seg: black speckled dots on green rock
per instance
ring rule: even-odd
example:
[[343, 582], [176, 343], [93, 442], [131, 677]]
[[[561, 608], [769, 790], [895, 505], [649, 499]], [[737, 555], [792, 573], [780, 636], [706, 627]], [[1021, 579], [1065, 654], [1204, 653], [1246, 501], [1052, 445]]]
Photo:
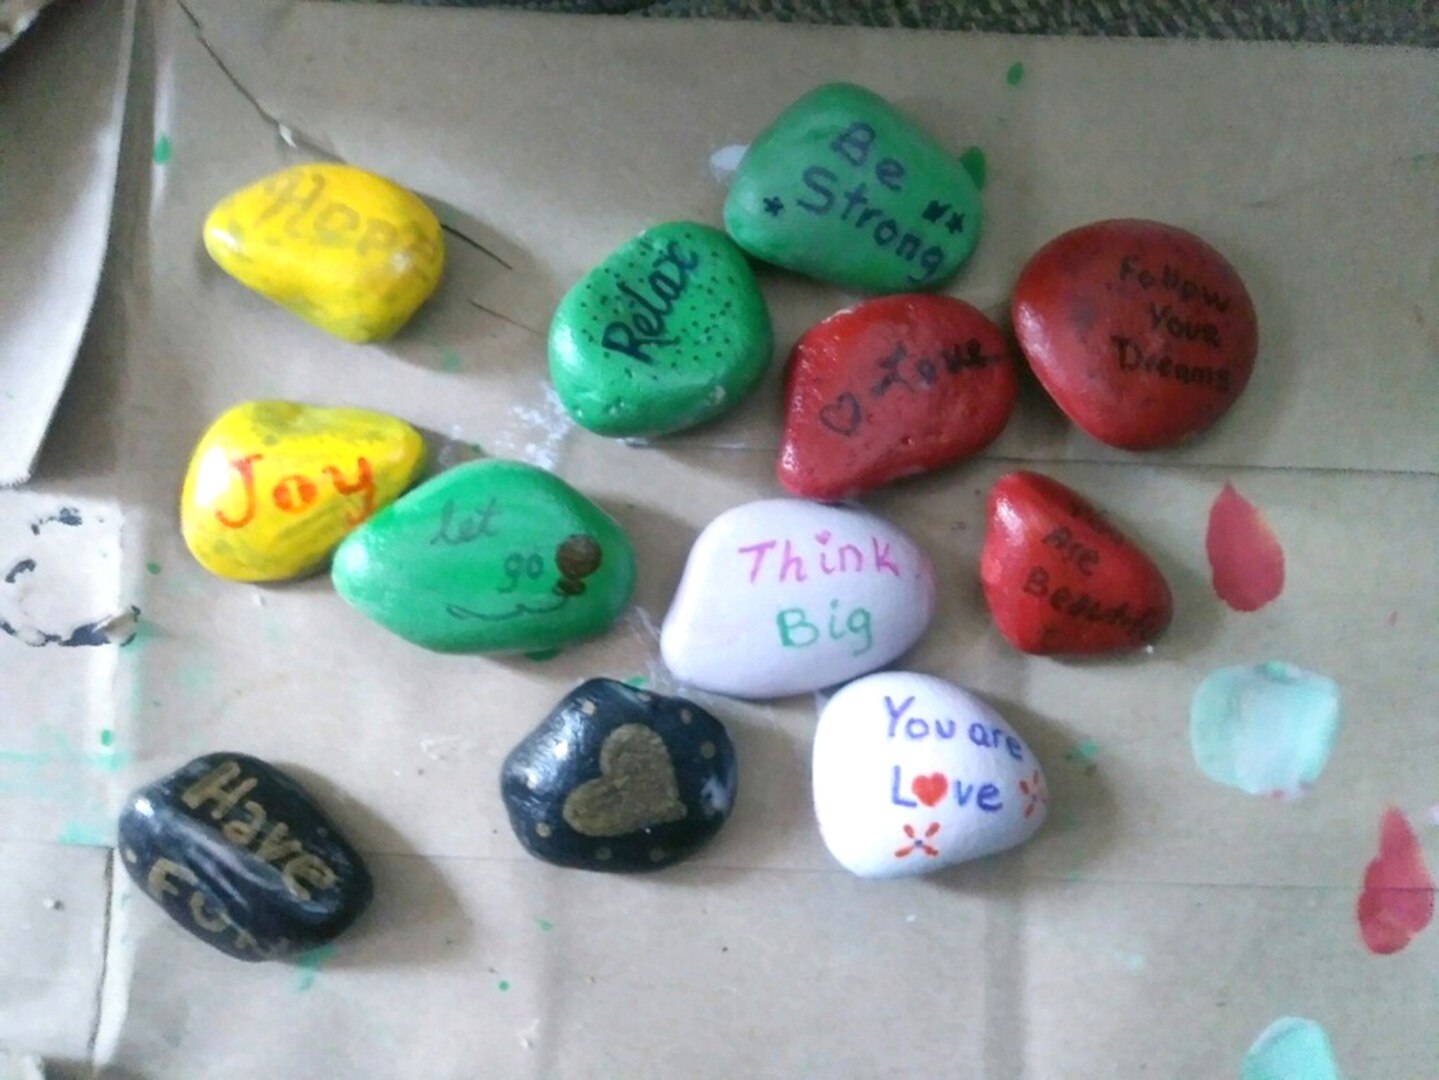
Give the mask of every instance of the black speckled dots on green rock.
[[548, 340], [551, 376], [562, 403], [578, 424], [599, 434], [616, 437], [658, 436], [703, 423], [732, 408], [755, 386], [769, 364], [773, 340], [769, 313], [744, 253], [721, 231], [697, 223], [677, 222], [654, 226], [615, 250], [568, 291], [555, 313]]

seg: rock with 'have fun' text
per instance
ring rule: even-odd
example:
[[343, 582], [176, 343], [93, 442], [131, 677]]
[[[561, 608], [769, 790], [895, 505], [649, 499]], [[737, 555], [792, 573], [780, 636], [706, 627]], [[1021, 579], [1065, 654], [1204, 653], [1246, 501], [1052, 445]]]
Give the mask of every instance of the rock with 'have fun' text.
[[852, 84], [835, 83], [819, 87], [792, 104], [749, 146], [732, 181], [724, 211], [725, 227], [736, 242], [754, 257], [806, 275], [865, 292], [888, 293], [935, 289], [953, 276], [977, 243], [981, 221], [981, 199], [976, 185], [959, 160], [879, 95]]
[[814, 803], [821, 834], [832, 855], [849, 871], [863, 877], [896, 877], [920, 874], [1016, 847], [1030, 839], [1045, 821], [1049, 798], [1043, 770], [1028, 746], [1001, 716], [970, 693], [935, 677], [905, 672], [883, 672], [849, 683], [824, 704], [815, 733], [812, 763]]
[[683, 682], [710, 691], [745, 698], [779, 697], [829, 687], [885, 665], [911, 647], [924, 632], [934, 610], [935, 588], [930, 559], [906, 534], [881, 518], [856, 510], [793, 500], [767, 500], [738, 506], [717, 517], [696, 539], [662, 629], [661, 650], [668, 668]]
[[187, 931], [226, 954], [248, 962], [277, 958], [312, 949], [332, 940], [354, 922], [371, 900], [374, 886], [362, 858], [305, 790], [279, 769], [242, 753], [214, 753], [199, 758], [132, 794], [121, 817], [117, 836], [121, 860], [134, 881]]

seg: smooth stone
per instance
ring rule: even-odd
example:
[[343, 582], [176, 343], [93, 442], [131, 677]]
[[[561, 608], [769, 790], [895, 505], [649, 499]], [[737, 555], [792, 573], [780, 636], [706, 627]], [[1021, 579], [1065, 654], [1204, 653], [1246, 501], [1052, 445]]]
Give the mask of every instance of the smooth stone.
[[980, 574], [985, 598], [996, 627], [1015, 649], [1034, 654], [1089, 654], [1132, 650], [1145, 645], [1165, 630], [1172, 616], [1172, 596], [1165, 578], [1146, 553], [1106, 521], [1082, 496], [1050, 477], [1019, 470], [999, 478], [989, 494], [987, 528], [981, 555]]
[[1257, 351], [1257, 323], [1252, 301], [1239, 275], [1218, 251], [1191, 233], [1159, 222], [1113, 219], [1067, 232], [1042, 248], [1023, 268], [1012, 294], [1012, 322], [1021, 349], [1047, 393], [1075, 424], [1100, 442], [1128, 450], [1149, 450], [1173, 445], [1209, 427], [1235, 403], [1250, 378]]
[[1000, 434], [1013, 409], [1017, 393], [1016, 369], [1003, 335], [981, 312], [960, 300], [931, 294], [908, 294], [871, 300], [846, 309], [815, 325], [801, 337], [790, 355], [785, 394], [786, 416], [776, 471], [781, 484], [793, 494], [826, 501], [850, 498], [889, 481], [948, 465], [980, 451]]
[[814, 737], [812, 767], [814, 805], [822, 837], [830, 852], [846, 869], [859, 876], [887, 878], [921, 874], [1013, 848], [1032, 838], [1046, 818], [1049, 799], [1042, 768], [1026, 744], [998, 713], [969, 692], [936, 677], [907, 672], [883, 672], [849, 683], [822, 708]]
[[1304, 1018], [1282, 1017], [1274, 1022], [1261, 1033], [1244, 1057], [1241, 1069], [1241, 1080], [1342, 1080], [1327, 1033], [1318, 1022]]
[[204, 568], [221, 577], [241, 581], [274, 581], [297, 577], [321, 567], [347, 533], [402, 494], [420, 473], [426, 457], [423, 439], [410, 424], [380, 413], [355, 409], [310, 407], [284, 400], [240, 403], [219, 416], [204, 433], [191, 456], [181, 495], [181, 529], [187, 547]]
[[660, 636], [663, 659], [677, 679], [705, 690], [745, 698], [771, 698], [812, 691], [840, 683], [885, 665], [914, 645], [928, 625], [934, 609], [935, 586], [930, 559], [903, 531], [880, 518], [857, 510], [782, 499], [748, 503], [721, 514], [705, 528], [693, 546]]
[[690, 701], [638, 689], [608, 678], [591, 679], [564, 697], [546, 719], [509, 753], [501, 770], [501, 794], [517, 838], [532, 855], [555, 865], [608, 872], [658, 870], [689, 857], [718, 833], [732, 811], [737, 789], [737, 763], [732, 743], [721, 721]]
[[278, 958], [324, 945], [349, 927], [372, 900], [372, 880], [364, 861], [310, 795], [286, 773], [249, 755], [217, 752], [199, 758], [132, 794], [119, 821], [118, 843], [122, 861], [133, 880], [187, 931], [228, 955], [250, 962]]
[[1211, 780], [1258, 796], [1296, 798], [1307, 792], [1325, 769], [1341, 723], [1341, 697], [1335, 681], [1286, 662], [1270, 662], [1219, 669], [1206, 676], [1195, 692], [1190, 713], [1190, 742], [1196, 764]]
[[720, 230], [688, 221], [656, 225], [618, 248], [576, 284], [562, 300], [552, 322], [549, 339], [550, 371], [560, 401], [579, 425], [606, 436], [658, 436], [708, 421], [729, 410], [752, 390], [769, 365], [773, 341], [768, 309], [744, 254]]
[[791, 105], [749, 147], [732, 181], [724, 209], [724, 221], [731, 238], [754, 257], [818, 279], [866, 292], [889, 293], [935, 289], [954, 275], [978, 241], [982, 214], [980, 192], [962, 162], [876, 93], [852, 84], [834, 83], [817, 88]]
[[350, 534], [336, 551], [331, 574], [339, 595], [358, 611], [412, 643], [440, 651], [539, 652], [603, 632], [624, 609], [634, 588], [634, 551], [620, 526], [590, 500], [555, 475], [521, 462], [486, 459], [459, 465], [424, 483]]
[[437, 287], [444, 266], [444, 244], [439, 220], [421, 199], [390, 181], [346, 164], [308, 163], [287, 168], [226, 196], [212, 210], [202, 228], [206, 249], [219, 266], [238, 281], [322, 329], [352, 343], [381, 340], [394, 334]]

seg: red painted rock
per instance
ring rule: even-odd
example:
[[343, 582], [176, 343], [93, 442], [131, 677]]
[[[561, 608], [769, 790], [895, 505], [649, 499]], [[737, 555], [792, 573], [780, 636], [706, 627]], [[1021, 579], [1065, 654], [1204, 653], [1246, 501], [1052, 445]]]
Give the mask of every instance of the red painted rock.
[[1211, 425], [1233, 405], [1249, 380], [1257, 350], [1257, 327], [1253, 305], [1244, 284], [1224, 257], [1198, 237], [1172, 226], [1141, 220], [1112, 220], [1085, 226], [1054, 239], [1029, 260], [1013, 288], [1012, 321], [1021, 348], [1043, 386], [1074, 423], [1101, 442], [1130, 451], [1171, 446]]
[[1167, 582], [1148, 556], [1112, 526], [1084, 499], [1068, 487], [1037, 473], [1017, 471], [999, 478], [988, 499], [988, 525], [981, 557], [980, 573], [986, 599], [995, 624], [1006, 639], [1021, 651], [1040, 654], [1076, 654], [1118, 651], [1140, 647], [1162, 632], [1171, 618], [1172, 600]]
[[1002, 334], [981, 312], [960, 300], [928, 293], [882, 297], [844, 310], [815, 325], [801, 337], [790, 355], [786, 391], [786, 421], [777, 466], [779, 482], [794, 494], [827, 501], [847, 498], [900, 477], [943, 466], [979, 451], [999, 435], [1013, 408], [1017, 391], [1015, 366]]

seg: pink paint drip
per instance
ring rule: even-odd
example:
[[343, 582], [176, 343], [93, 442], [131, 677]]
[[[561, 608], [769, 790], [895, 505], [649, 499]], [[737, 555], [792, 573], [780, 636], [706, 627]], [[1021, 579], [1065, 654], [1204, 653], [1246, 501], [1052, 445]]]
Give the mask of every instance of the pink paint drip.
[[1432, 920], [1435, 904], [1434, 883], [1428, 872], [1417, 837], [1401, 812], [1391, 807], [1386, 810], [1381, 822], [1379, 855], [1368, 864], [1356, 911], [1361, 936], [1367, 948], [1375, 954], [1388, 955], [1402, 950]]
[[1211, 506], [1205, 544], [1212, 573], [1213, 588], [1220, 599], [1237, 611], [1254, 612], [1281, 595], [1284, 582], [1284, 556], [1282, 548], [1260, 511], [1236, 491], [1231, 484], [1226, 484]]

